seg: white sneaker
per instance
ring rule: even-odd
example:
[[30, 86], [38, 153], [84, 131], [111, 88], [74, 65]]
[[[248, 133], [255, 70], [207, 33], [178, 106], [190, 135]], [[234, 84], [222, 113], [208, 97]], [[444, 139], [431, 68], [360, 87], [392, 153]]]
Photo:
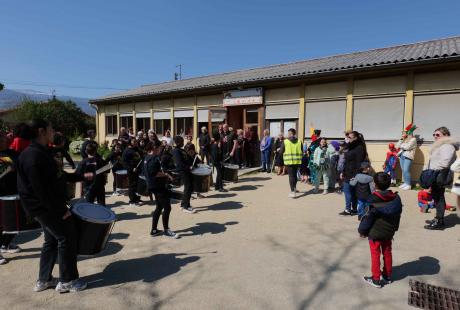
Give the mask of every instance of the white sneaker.
[[11, 243], [10, 245], [6, 247], [7, 246], [1, 246], [0, 249], [0, 253], [5, 253], [12, 254], [21, 252], [21, 248], [20, 247], [16, 245]]
[[7, 261], [4, 257], [0, 255], [0, 265], [3, 265], [7, 263]]
[[324, 190], [322, 194], [325, 195], [329, 194], [328, 193], [328, 190]]
[[60, 282], [57, 285], [55, 290], [60, 293], [74, 292], [78, 292], [83, 290], [87, 288], [87, 283], [80, 279], [77, 279], [66, 283]]
[[412, 188], [412, 186], [407, 184], [404, 184], [404, 186], [400, 188], [403, 190], [408, 191], [406, 190], [411, 190]]
[[48, 281], [42, 281], [38, 280], [33, 290], [35, 291], [33, 292], [40, 292], [48, 289], [52, 287], [56, 287], [58, 283], [58, 280], [54, 278], [52, 278]]
[[296, 191], [292, 192], [287, 196], [290, 198], [296, 198], [296, 192], [294, 192]]
[[196, 213], [196, 210], [195, 210], [191, 207], [187, 208], [182, 208], [182, 211], [186, 213], [192, 214]]
[[405, 187], [405, 185], [407, 184], [403, 183], [398, 187], [401, 189], [404, 187]]

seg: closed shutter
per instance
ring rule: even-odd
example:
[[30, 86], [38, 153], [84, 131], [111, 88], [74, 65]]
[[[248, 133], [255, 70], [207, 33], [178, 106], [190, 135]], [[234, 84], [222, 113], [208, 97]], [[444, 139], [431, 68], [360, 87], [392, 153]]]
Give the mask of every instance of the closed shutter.
[[198, 122], [208, 122], [208, 120], [209, 110], [207, 109], [201, 109], [203, 110], [198, 110]]
[[353, 129], [363, 134], [365, 139], [370, 140], [395, 140], [399, 138], [403, 129], [404, 109], [404, 96], [399, 96], [395, 97], [390, 97], [354, 99]]
[[150, 118], [150, 112], [136, 112], [136, 118]]
[[272, 119], [298, 119], [299, 109], [299, 104], [283, 104], [279, 105], [272, 105], [266, 106], [265, 117], [265, 119], [269, 120]]
[[176, 110], [178, 111], [174, 111], [174, 117], [177, 118], [193, 117], [194, 115], [193, 110]]
[[133, 113], [132, 112], [126, 113], [127, 112], [123, 113], [120, 113], [120, 117], [132, 117], [133, 115]]
[[154, 112], [154, 120], [166, 120], [171, 118], [171, 113], [169, 111], [165, 111], [163, 112]]
[[305, 113], [305, 136], [310, 137], [310, 127], [322, 130], [322, 136], [330, 138], [336, 138], [343, 137], [346, 126], [346, 100], [326, 100], [322, 101], [306, 102]]
[[414, 134], [419, 136], [427, 141], [432, 141], [433, 139], [432, 135], [435, 129], [444, 126], [448, 128], [453, 136], [457, 137], [460, 136], [460, 93], [449, 93], [447, 94], [440, 94], [418, 95], [414, 95], [414, 123], [419, 127]]

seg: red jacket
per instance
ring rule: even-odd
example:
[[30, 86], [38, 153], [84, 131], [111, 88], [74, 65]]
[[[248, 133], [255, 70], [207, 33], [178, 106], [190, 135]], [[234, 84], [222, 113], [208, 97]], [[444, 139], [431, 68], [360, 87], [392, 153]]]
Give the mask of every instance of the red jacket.
[[432, 200], [432, 194], [426, 191], [426, 190], [422, 190], [418, 192], [418, 202], [424, 204], [429, 204]]
[[13, 141], [10, 146], [10, 149], [12, 149], [16, 151], [17, 153], [21, 153], [26, 147], [28, 147], [31, 142], [32, 141], [28, 140], [18, 137], [14, 137]]

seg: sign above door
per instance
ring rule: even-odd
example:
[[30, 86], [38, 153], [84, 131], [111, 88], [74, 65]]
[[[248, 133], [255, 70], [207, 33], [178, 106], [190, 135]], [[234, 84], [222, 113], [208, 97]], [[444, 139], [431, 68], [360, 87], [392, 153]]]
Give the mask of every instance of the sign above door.
[[224, 107], [234, 106], [253, 105], [259, 105], [263, 103], [263, 90], [260, 86], [259, 88], [253, 88], [241, 90], [232, 90], [224, 93], [224, 97], [223, 104]]

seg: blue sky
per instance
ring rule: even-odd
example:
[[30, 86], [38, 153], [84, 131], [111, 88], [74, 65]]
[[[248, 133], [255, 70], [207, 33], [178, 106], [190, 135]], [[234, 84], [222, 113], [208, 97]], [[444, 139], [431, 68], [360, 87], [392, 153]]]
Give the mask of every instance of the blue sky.
[[[183, 64], [183, 78], [293, 61], [451, 36], [460, 35], [460, 1], [413, 1], [329, 0], [317, 1], [272, 0], [157, 1], [152, 0], [110, 1], [92, 0], [66, 1], [58, 0], [28, 1], [0, 0], [0, 79], [9, 89], [31, 89], [47, 92], [54, 88], [58, 94], [93, 98], [118, 91], [107, 89], [89, 89], [105, 87], [120, 89], [132, 88], [140, 85], [172, 80], [176, 64]], [[62, 86], [81, 86], [86, 88], [71, 88]], [[48, 86], [34, 86], [38, 82]]]

